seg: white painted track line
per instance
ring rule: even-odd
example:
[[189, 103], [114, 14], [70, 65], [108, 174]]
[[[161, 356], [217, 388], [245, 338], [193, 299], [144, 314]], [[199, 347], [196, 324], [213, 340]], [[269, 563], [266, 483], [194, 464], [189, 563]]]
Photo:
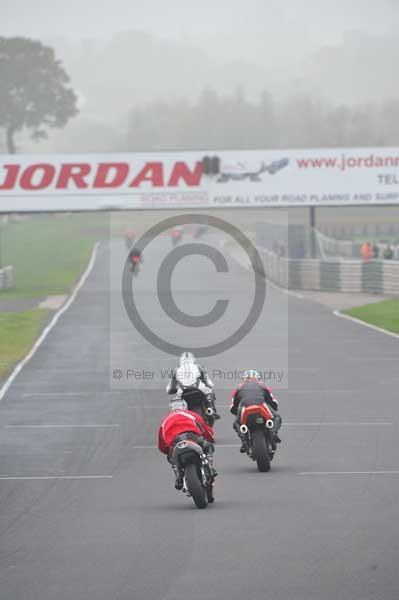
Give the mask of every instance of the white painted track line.
[[30, 393], [25, 393], [21, 394], [21, 397], [25, 398], [34, 397], [44, 397], [63, 396], [67, 397], [72, 396], [92, 396], [94, 392], [28, 392]]
[[386, 426], [392, 426], [394, 422], [372, 422], [374, 421], [366, 422], [289, 422], [285, 423], [283, 420], [283, 426], [300, 426], [307, 427], [305, 426], [326, 427], [363, 427]]
[[84, 428], [82, 429], [91, 428], [118, 428], [121, 426], [118, 424], [72, 424], [68, 425], [58, 424], [38, 424], [36, 425], [7, 425], [4, 429], [52, 429], [54, 428], [61, 429]]
[[301, 475], [320, 475], [318, 476], [329, 475], [399, 475], [399, 470], [382, 470], [378, 471], [325, 471], [303, 472], [298, 473]]
[[308, 394], [306, 395], [314, 394], [318, 394], [329, 393], [333, 394], [340, 393], [344, 394], [351, 393], [353, 394], [359, 391], [355, 389], [338, 389], [334, 390], [330, 389], [284, 389], [282, 388], [278, 390], [278, 394]]
[[60, 317], [64, 314], [75, 300], [78, 293], [86, 281], [94, 266], [98, 250], [99, 244], [98, 241], [94, 247], [88, 266], [75, 287], [70, 297], [61, 309], [55, 314], [50, 322], [38, 338], [30, 351], [25, 357], [14, 369], [3, 385], [0, 389], [0, 401], [1, 401], [17, 376], [34, 355], [58, 321]]
[[349, 356], [345, 359], [351, 362], [358, 362], [363, 363], [368, 361], [377, 362], [397, 362], [399, 357], [395, 356], [386, 357], [364, 356]]
[[131, 391], [128, 387], [126, 390], [121, 391], [111, 390], [84, 392], [79, 391], [73, 392], [74, 391], [66, 392], [55, 391], [49, 392], [29, 392], [21, 394], [21, 397], [25, 398], [36, 397], [75, 397], [73, 396], [84, 397], [82, 396], [89, 397], [94, 396], [94, 397], [106, 395], [118, 395], [125, 394]]
[[87, 475], [85, 476], [0, 476], [0, 480], [28, 480], [26, 481], [33, 480], [80, 480], [87, 479], [85, 480], [102, 479], [111, 479], [114, 477], [110, 475]]
[[389, 336], [394, 338], [399, 339], [399, 335], [379, 327], [366, 322], [360, 319], [344, 314], [338, 310], [332, 311], [335, 316], [346, 319], [375, 331]]
[[[334, 310], [333, 314], [338, 317], [347, 319], [364, 326], [374, 330], [380, 333], [388, 335], [397, 339], [399, 339], [399, 335], [381, 328], [365, 322], [360, 319], [355, 318], [345, 314], [338, 310]], [[266, 277], [267, 285], [269, 285], [273, 288], [289, 296], [292, 296], [302, 300], [307, 300], [309, 299], [298, 292], [293, 291], [282, 287], [278, 285]], [[248, 271], [250, 267], [242, 265], [240, 261], [236, 258], [233, 252], [230, 252], [230, 254], [235, 261]], [[219, 246], [224, 246], [226, 242], [222, 242]]]

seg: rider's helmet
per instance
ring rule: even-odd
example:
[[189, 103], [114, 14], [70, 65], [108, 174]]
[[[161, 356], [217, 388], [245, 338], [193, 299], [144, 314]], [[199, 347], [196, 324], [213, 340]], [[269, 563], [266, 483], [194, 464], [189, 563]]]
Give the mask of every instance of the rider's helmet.
[[244, 372], [243, 377], [244, 381], [261, 381], [261, 375], [258, 370], [251, 369]]
[[186, 401], [179, 398], [173, 398], [169, 403], [169, 409], [171, 412], [179, 410], [186, 410], [188, 409], [188, 405]]
[[182, 353], [180, 357], [180, 365], [182, 365], [185, 363], [191, 363], [196, 364], [196, 359], [193, 353], [186, 351]]

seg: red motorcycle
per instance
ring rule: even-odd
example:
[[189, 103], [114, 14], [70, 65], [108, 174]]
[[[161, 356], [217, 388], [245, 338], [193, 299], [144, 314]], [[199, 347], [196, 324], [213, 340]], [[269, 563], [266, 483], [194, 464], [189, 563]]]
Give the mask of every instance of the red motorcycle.
[[178, 465], [184, 474], [184, 482], [182, 490], [187, 496], [192, 497], [195, 504], [198, 508], [203, 509], [207, 507], [208, 503], [214, 503], [213, 489], [214, 479], [214, 470], [210, 464], [210, 460], [201, 447], [189, 433], [183, 434], [176, 439], [177, 442], [173, 448], [171, 460], [173, 464]]
[[266, 403], [247, 406], [241, 408], [240, 417], [240, 433], [247, 446], [247, 453], [251, 459], [257, 462], [258, 471], [267, 472], [270, 470], [270, 464], [276, 449], [276, 445], [273, 428], [274, 424], [273, 415]]

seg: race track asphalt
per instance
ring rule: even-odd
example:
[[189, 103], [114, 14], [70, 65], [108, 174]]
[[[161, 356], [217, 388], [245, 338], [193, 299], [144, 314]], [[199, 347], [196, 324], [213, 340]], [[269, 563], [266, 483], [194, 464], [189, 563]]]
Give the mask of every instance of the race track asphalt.
[[[167, 404], [159, 369], [172, 367], [175, 359], [143, 340], [127, 320], [118, 286], [123, 249], [121, 242], [102, 243], [92, 272], [69, 310], [64, 314], [31, 361], [17, 377], [0, 405], [0, 593], [2, 600], [290, 600], [394, 600], [399, 597], [399, 400], [398, 341], [337, 317], [322, 306], [286, 295], [268, 285], [266, 313], [248, 338], [222, 356], [203, 359], [209, 371], [268, 366], [275, 360], [283, 366], [288, 351], [288, 390], [275, 386], [284, 422], [281, 432], [282, 442], [270, 473], [260, 474], [247, 456], [240, 456], [228, 409], [230, 382], [216, 383], [222, 420], [216, 424], [218, 477], [215, 504], [200, 512], [189, 499], [174, 490], [172, 472], [164, 457], [154, 448], [157, 428]], [[214, 267], [201, 258], [196, 266], [186, 258], [179, 268], [175, 302], [190, 305], [195, 315], [214, 305], [215, 298], [234, 291], [237, 297], [227, 328], [240, 317], [252, 276], [235, 264], [228, 283], [222, 286]], [[162, 334], [179, 339], [179, 329], [172, 331], [149, 286], [153, 257], [147, 256], [137, 279], [138, 295], [148, 319]], [[148, 382], [112, 381], [112, 370], [129, 368], [155, 370], [155, 380]], [[152, 251], [162, 257], [170, 247], [166, 237]], [[200, 328], [194, 333], [200, 345], [206, 336]]]

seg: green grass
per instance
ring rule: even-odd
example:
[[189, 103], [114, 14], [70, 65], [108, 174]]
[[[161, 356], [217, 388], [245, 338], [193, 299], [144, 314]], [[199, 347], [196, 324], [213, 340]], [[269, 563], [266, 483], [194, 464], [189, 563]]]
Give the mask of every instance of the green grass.
[[10, 312], [0, 313], [0, 377], [3, 377], [9, 373], [15, 363], [21, 360], [28, 352], [32, 346], [40, 331], [44, 321], [48, 313], [46, 310], [34, 309], [29, 311], [17, 313]]
[[65, 294], [71, 289], [87, 264], [95, 241], [108, 236], [108, 214], [87, 214], [46, 215], [33, 215], [23, 219], [0, 225], [1, 262], [3, 266], [13, 265], [15, 269], [15, 288], [0, 292], [0, 299], [4, 297], [32, 297]]
[[[0, 253], [2, 266], [11, 265], [15, 267], [15, 285], [13, 289], [0, 291], [0, 299], [43, 297], [50, 295], [59, 295], [68, 294], [87, 265], [95, 241], [107, 238], [109, 230], [109, 216], [103, 213], [95, 214], [85, 214], [45, 215], [33, 215], [0, 223]], [[0, 377], [6, 376], [15, 364], [27, 354], [41, 330], [48, 314], [47, 310], [34, 309], [21, 312], [0, 312]]]
[[399, 299], [390, 299], [380, 302], [366, 305], [344, 311], [344, 313], [359, 319], [373, 325], [377, 326], [394, 333], [399, 334]]

